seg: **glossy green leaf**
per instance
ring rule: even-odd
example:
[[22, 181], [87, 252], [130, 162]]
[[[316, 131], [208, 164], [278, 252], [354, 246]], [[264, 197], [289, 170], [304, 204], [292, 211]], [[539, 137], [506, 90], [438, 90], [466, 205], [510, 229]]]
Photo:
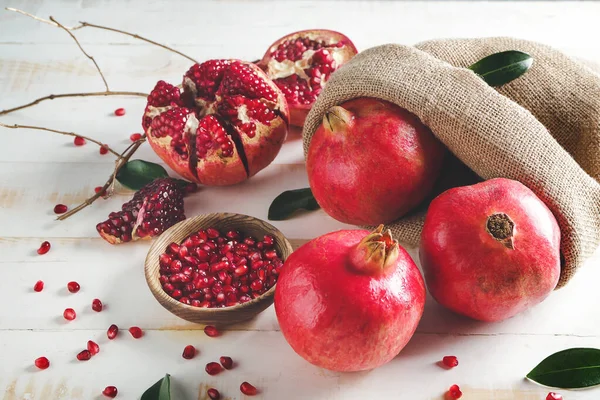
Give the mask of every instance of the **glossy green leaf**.
[[142, 160], [131, 160], [121, 168], [117, 174], [116, 179], [123, 185], [134, 190], [138, 190], [147, 184], [158, 178], [168, 177], [168, 174], [164, 167], [158, 164], [149, 162]]
[[551, 355], [538, 364], [532, 371], [527, 374], [527, 378], [543, 385], [553, 387], [566, 389], [583, 388], [598, 385], [600, 384], [600, 350], [593, 348], [571, 348], [573, 349], [564, 350]]
[[511, 50], [492, 54], [480, 60], [469, 67], [473, 71], [481, 77], [489, 86], [501, 86], [523, 75], [531, 66], [533, 62], [533, 58], [528, 54], [520, 51]]
[[319, 206], [312, 193], [310, 188], [305, 188], [299, 189], [285, 191], [275, 198], [269, 208], [268, 215], [268, 220], [283, 220], [287, 219], [295, 212], [299, 210], [315, 210], [319, 208]]
[[171, 398], [171, 388], [170, 375], [166, 374], [163, 378], [158, 381], [143, 393], [140, 400], [176, 400]]

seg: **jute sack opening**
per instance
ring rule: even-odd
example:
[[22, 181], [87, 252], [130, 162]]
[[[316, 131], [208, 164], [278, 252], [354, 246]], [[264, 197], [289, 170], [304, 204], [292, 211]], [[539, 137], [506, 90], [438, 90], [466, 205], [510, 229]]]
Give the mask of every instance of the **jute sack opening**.
[[[514, 49], [526, 51], [534, 56], [534, 65], [524, 76], [501, 88], [502, 94], [492, 88], [470, 70], [452, 65], [418, 48], [391, 44], [369, 49], [359, 54], [333, 74], [307, 117], [303, 132], [305, 155], [312, 136], [319, 125], [326, 110], [347, 100], [364, 96], [378, 98], [392, 102], [416, 114], [449, 149], [457, 157], [483, 179], [503, 177], [520, 181], [534, 191], [548, 206], [557, 218], [561, 231], [562, 272], [558, 287], [563, 286], [600, 244], [600, 186], [582, 167], [597, 177], [600, 170], [600, 154], [580, 145], [583, 138], [597, 150], [600, 142], [600, 77], [588, 68], [545, 46], [529, 42], [500, 38], [491, 38], [472, 41], [437, 41], [423, 43], [417, 46], [464, 67], [485, 56], [501, 50]], [[388, 226], [400, 242], [413, 246], [418, 245], [424, 214], [420, 212], [404, 218]], [[452, 51], [470, 53], [454, 57]], [[482, 50], [479, 44], [485, 42], [487, 46]], [[552, 131], [548, 130], [540, 120], [545, 122]]]

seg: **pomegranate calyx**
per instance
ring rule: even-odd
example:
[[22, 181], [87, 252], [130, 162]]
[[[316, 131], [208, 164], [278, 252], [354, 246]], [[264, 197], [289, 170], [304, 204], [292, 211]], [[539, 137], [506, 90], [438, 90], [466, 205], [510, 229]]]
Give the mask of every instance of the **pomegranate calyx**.
[[513, 250], [514, 248], [513, 238], [514, 234], [514, 223], [509, 216], [503, 213], [496, 213], [489, 216], [486, 223], [486, 230], [495, 240], [499, 242], [507, 248]]
[[323, 117], [323, 126], [328, 130], [335, 133], [344, 131], [348, 129], [352, 124], [354, 120], [354, 114], [340, 106], [333, 106], [328, 110]]
[[370, 275], [376, 274], [385, 271], [390, 267], [394, 265], [399, 255], [399, 247], [398, 242], [394, 240], [389, 229], [383, 232], [383, 225], [379, 225], [375, 230], [360, 241], [350, 253], [350, 263], [353, 269], [358, 272]]

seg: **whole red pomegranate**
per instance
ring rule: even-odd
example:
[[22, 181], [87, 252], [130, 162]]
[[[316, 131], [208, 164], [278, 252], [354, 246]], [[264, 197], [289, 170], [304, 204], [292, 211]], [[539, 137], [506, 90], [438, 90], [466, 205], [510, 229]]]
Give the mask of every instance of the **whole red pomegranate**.
[[179, 174], [189, 180], [207, 185], [228, 185], [242, 182], [270, 164], [278, 153], [287, 135], [289, 114], [285, 97], [274, 83], [254, 64], [238, 60], [211, 60], [193, 65], [185, 75], [183, 81], [183, 94], [179, 88], [160, 80], [149, 96], [142, 123], [150, 144], [159, 157]]
[[332, 73], [344, 63], [357, 54], [357, 49], [348, 37], [338, 32], [327, 30], [306, 30], [293, 33], [280, 38], [271, 45], [261, 60], [257, 63], [283, 92], [290, 108], [290, 121], [292, 125], [302, 126], [308, 112]]
[[420, 203], [429, 194], [440, 171], [445, 151], [443, 146], [416, 116], [392, 103], [374, 98], [356, 98], [328, 110], [323, 117], [323, 121], [312, 138], [307, 155], [307, 169], [310, 186], [317, 202], [330, 216], [344, 223], [360, 225], [374, 225], [389, 223], [404, 215]]
[[422, 315], [425, 301], [425, 286], [420, 272], [406, 251], [392, 238], [389, 230], [383, 234], [381, 226], [371, 234], [365, 230], [343, 230], [327, 234], [312, 240], [295, 251], [285, 262], [280, 274], [275, 293], [275, 308], [280, 327], [287, 341], [297, 353], [311, 363], [320, 367], [336, 371], [356, 371], [372, 369], [389, 361], [399, 353], [412, 336]]
[[424, 225], [420, 250], [420, 258], [430, 293], [442, 305], [458, 313], [483, 321], [499, 321], [513, 316], [544, 300], [556, 286], [560, 275], [560, 231], [553, 214], [533, 192], [521, 183], [509, 179], [497, 178], [473, 185], [451, 189], [438, 196], [430, 205]]

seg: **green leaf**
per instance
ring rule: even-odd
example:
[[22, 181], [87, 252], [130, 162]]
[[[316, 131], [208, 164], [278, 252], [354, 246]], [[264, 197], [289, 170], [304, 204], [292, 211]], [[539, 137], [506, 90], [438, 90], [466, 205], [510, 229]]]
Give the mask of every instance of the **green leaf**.
[[523, 75], [531, 66], [533, 62], [533, 58], [528, 54], [520, 51], [510, 50], [489, 55], [470, 66], [469, 68], [481, 77], [489, 86], [501, 86]]
[[158, 178], [168, 177], [168, 173], [161, 165], [141, 160], [131, 160], [121, 168], [117, 174], [116, 179], [123, 185], [134, 190], [138, 190], [147, 184]]
[[158, 381], [143, 393], [140, 400], [172, 400], [171, 394], [171, 390], [170, 375], [166, 374], [163, 378]]
[[268, 220], [285, 220], [292, 214], [298, 210], [302, 209], [311, 211], [320, 208], [312, 193], [310, 188], [304, 188], [302, 189], [298, 189], [285, 191], [275, 198], [269, 208], [268, 215]]
[[553, 387], [566, 389], [583, 388], [598, 385], [600, 384], [600, 350], [592, 348], [574, 348], [558, 352], [548, 357], [538, 364], [532, 371], [527, 374], [527, 378], [543, 385]]

